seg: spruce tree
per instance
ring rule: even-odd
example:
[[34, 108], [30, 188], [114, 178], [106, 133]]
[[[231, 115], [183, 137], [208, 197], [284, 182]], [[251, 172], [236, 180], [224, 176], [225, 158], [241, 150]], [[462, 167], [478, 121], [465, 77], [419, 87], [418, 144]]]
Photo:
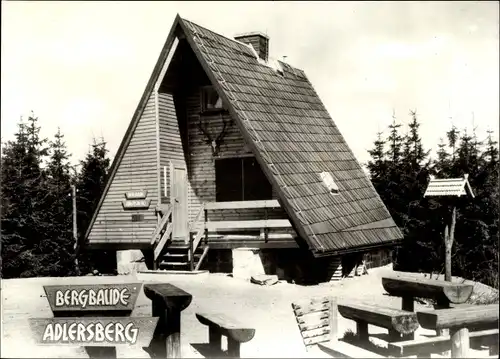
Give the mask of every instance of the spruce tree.
[[47, 153], [46, 139], [40, 137], [40, 129], [36, 116], [30, 115], [26, 124], [22, 119], [18, 124], [18, 130], [13, 141], [7, 142], [3, 149], [2, 160], [2, 274], [4, 278], [36, 276], [41, 268], [40, 255], [43, 241], [50, 236], [50, 225], [45, 218], [47, 191], [45, 184], [46, 178], [41, 165]]
[[[104, 140], [98, 142], [94, 139], [91, 149], [81, 163], [81, 170], [77, 180], [77, 202], [78, 214], [77, 218], [78, 222], [79, 252], [80, 252], [79, 261], [82, 273], [88, 272], [103, 264], [112, 266], [117, 256], [113, 252], [101, 251], [89, 251], [84, 239], [89, 225], [105, 187], [110, 164], [110, 160], [107, 156], [108, 151]], [[108, 268], [104, 267], [96, 268], [102, 271]], [[109, 257], [113, 257], [111, 261]]]
[[50, 237], [44, 242], [46, 246], [43, 251], [45, 264], [43, 270], [43, 274], [53, 276], [74, 274], [75, 270], [73, 263], [74, 254], [72, 232], [72, 226], [71, 179], [69, 157], [64, 140], [64, 137], [59, 128], [52, 142], [51, 140], [49, 149], [50, 155], [46, 170], [47, 174], [46, 185], [48, 192], [46, 218], [47, 222], [51, 223], [52, 229]]

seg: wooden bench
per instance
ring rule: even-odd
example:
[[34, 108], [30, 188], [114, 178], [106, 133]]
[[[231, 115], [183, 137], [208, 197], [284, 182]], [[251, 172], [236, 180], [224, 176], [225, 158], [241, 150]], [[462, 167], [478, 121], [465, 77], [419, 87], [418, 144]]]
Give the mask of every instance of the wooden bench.
[[219, 313], [196, 313], [197, 319], [203, 324], [208, 326], [209, 332], [209, 343], [212, 350], [222, 350], [221, 343], [222, 335], [227, 336], [227, 356], [239, 358], [240, 356], [240, 348], [241, 344], [249, 341], [255, 336], [255, 329], [245, 326], [229, 316]]
[[389, 331], [389, 341], [399, 341], [402, 335], [405, 336], [414, 333], [419, 326], [416, 313], [403, 310], [390, 308], [373, 304], [358, 302], [360, 303], [338, 304], [338, 312], [344, 317], [355, 321], [357, 328], [357, 334], [360, 340], [364, 341], [368, 341], [369, 337], [368, 330], [368, 324], [384, 328]]
[[[401, 309], [414, 312], [414, 304], [415, 298], [420, 298], [431, 299], [436, 301], [435, 309], [441, 309], [448, 308], [452, 305], [459, 305], [465, 303], [471, 295], [473, 290], [473, 286], [469, 284], [456, 283], [440, 280], [435, 280], [428, 278], [423, 278], [411, 276], [404, 272], [396, 272], [390, 276], [382, 277], [382, 283], [383, 287], [389, 295], [393, 296], [402, 297], [402, 302]], [[437, 335], [446, 335], [447, 331], [438, 331]], [[405, 339], [413, 339], [415, 334], [409, 334]]]
[[337, 306], [335, 298], [331, 297], [324, 297], [322, 298], [315, 298], [299, 302], [292, 303], [292, 307], [305, 346], [308, 353], [313, 347], [317, 347], [333, 357], [364, 358], [381, 358], [383, 357], [368, 350], [364, 349], [343, 341], [338, 341], [337, 328]]
[[147, 298], [151, 299], [152, 303], [152, 315], [159, 318], [157, 326], [152, 340], [148, 348], [144, 348], [152, 357], [171, 358], [181, 358], [181, 312], [189, 306], [192, 300], [192, 295], [177, 287], [168, 283], [152, 283], [144, 285], [144, 292]]
[[435, 280], [431, 279], [414, 277], [402, 272], [396, 272], [396, 274], [382, 278], [382, 285], [389, 295], [400, 297], [402, 298], [402, 310], [414, 311], [414, 301], [416, 297], [436, 300], [439, 309], [449, 308], [451, 303], [458, 304], [465, 303], [471, 295], [473, 290], [473, 286], [469, 284], [456, 283], [439, 280]]
[[[423, 328], [434, 330], [445, 329], [450, 329], [451, 336], [441, 336], [397, 343], [390, 343], [388, 346], [389, 351], [394, 355], [403, 356], [416, 355], [422, 357], [429, 357], [430, 353], [438, 352], [451, 349], [451, 356], [454, 358], [464, 358], [469, 356], [470, 341], [479, 340], [480, 344], [490, 346], [490, 354], [498, 358], [498, 329], [499, 309], [497, 304], [492, 305], [483, 305], [417, 312], [417, 316], [420, 324]], [[484, 327], [485, 326], [491, 326], [497, 328], [478, 331], [469, 332], [470, 328]]]
[[[424, 338], [392, 343], [388, 343], [388, 350], [391, 356], [401, 357], [416, 356], [420, 358], [429, 358], [431, 353], [439, 353], [447, 351], [452, 347], [451, 336], [435, 336], [437, 337]], [[494, 347], [495, 341], [498, 343], [499, 329], [491, 329], [489, 330], [470, 332], [469, 335], [471, 346], [474, 341], [478, 342], [482, 345]], [[492, 350], [489, 354], [493, 355]]]

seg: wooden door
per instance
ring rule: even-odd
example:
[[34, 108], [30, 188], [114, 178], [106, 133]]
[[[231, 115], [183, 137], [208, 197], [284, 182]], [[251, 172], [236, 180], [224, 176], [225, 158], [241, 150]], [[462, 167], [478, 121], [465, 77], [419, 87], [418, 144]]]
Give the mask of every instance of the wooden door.
[[189, 237], [188, 230], [188, 209], [187, 172], [185, 164], [181, 162], [171, 161], [170, 170], [170, 192], [171, 196], [170, 200], [172, 205], [172, 223], [173, 227], [172, 236], [172, 240], [181, 240], [187, 242]]

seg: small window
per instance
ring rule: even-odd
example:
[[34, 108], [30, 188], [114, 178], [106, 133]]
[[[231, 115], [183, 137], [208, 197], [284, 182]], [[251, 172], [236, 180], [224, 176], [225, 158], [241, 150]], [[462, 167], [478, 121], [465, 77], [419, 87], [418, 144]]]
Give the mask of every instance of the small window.
[[339, 189], [334, 180], [330, 172], [322, 172], [320, 175], [320, 177], [324, 184], [332, 194], [339, 194]]
[[204, 112], [209, 111], [222, 110], [223, 108], [222, 104], [222, 100], [219, 96], [216, 90], [211, 86], [207, 86], [202, 88], [201, 96], [202, 104], [202, 111]]

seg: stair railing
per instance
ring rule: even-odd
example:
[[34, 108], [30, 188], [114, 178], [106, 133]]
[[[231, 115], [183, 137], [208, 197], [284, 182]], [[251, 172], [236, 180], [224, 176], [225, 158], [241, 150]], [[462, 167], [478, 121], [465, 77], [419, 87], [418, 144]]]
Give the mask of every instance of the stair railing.
[[194, 253], [198, 247], [205, 233], [205, 228], [204, 224], [205, 220], [202, 221], [202, 216], [206, 211], [203, 203], [200, 208], [198, 213], [195, 218], [190, 224], [189, 231], [189, 249], [188, 258], [190, 265], [190, 270], [198, 270], [201, 265], [201, 263], [204, 258], [206, 254], [206, 247], [195, 268], [194, 261]]
[[154, 249], [154, 265], [156, 269], [160, 257], [166, 248], [167, 243], [171, 241], [172, 230], [173, 226], [172, 221], [172, 205], [166, 205], [161, 207], [156, 211], [160, 214], [161, 218], [154, 232], [151, 240], [151, 244]]

